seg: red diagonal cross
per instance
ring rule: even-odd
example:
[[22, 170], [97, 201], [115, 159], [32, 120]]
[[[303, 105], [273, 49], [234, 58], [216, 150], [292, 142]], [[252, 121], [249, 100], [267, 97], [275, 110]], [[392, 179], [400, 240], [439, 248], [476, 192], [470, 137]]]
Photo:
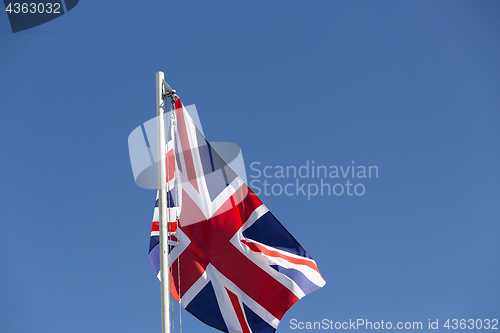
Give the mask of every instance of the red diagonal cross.
[[[207, 220], [199, 208], [187, 194], [183, 194], [182, 212], [179, 221], [179, 226], [191, 241], [190, 245], [180, 255], [181, 296], [200, 278], [205, 271], [208, 264], [212, 264], [218, 271], [231, 281], [247, 295], [262, 306], [276, 318], [280, 319], [289, 307], [299, 299], [292, 292], [254, 263], [232, 244], [229, 240], [237, 233], [253, 211], [262, 204], [258, 197], [244, 184], [240, 189], [227, 200], [212, 217]], [[177, 263], [175, 261], [171, 266], [173, 270], [174, 286], [178, 285]], [[192, 223], [187, 225], [184, 221], [188, 221]], [[246, 197], [242, 193], [247, 193]], [[201, 221], [196, 223], [192, 221]]]

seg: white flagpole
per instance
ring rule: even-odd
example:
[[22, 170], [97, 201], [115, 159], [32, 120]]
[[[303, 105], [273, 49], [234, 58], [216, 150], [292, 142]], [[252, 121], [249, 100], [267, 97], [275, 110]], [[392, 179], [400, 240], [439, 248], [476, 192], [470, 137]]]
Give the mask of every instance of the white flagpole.
[[156, 73], [156, 91], [157, 109], [158, 165], [159, 201], [159, 222], [160, 244], [160, 270], [161, 292], [161, 307], [162, 333], [170, 333], [170, 325], [169, 278], [169, 265], [167, 224], [167, 200], [166, 177], [166, 151], [165, 128], [165, 114], [164, 116], [165, 107], [163, 89], [164, 73], [160, 71]]

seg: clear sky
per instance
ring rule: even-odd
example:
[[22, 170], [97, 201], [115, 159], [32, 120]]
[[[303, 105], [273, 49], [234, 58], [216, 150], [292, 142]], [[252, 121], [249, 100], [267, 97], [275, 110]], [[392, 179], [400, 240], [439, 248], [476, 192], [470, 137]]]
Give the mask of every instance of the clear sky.
[[[267, 180], [277, 192], [288, 184], [362, 184], [363, 195], [318, 195], [308, 198], [300, 192], [289, 195], [260, 195], [261, 200], [314, 258], [327, 283], [325, 287], [303, 298], [287, 312], [276, 332], [294, 332], [289, 321], [344, 321], [363, 319], [373, 322], [427, 322], [439, 319], [439, 332], [447, 319], [500, 319], [500, 176], [500, 2], [494, 1], [105, 1], [83, 0], [66, 15], [33, 29], [12, 34], [6, 13], [0, 13], [0, 181], [0, 332], [160, 332], [160, 285], [146, 259], [156, 191], [135, 186], [126, 142], [132, 130], [155, 115], [155, 73], [160, 69], [186, 105], [195, 104], [208, 141], [229, 141], [241, 146], [249, 181], [256, 180], [254, 189]], [[379, 177], [299, 178], [258, 178], [254, 168], [313, 165], [318, 167], [377, 166]], [[217, 332], [183, 311], [183, 332]]]

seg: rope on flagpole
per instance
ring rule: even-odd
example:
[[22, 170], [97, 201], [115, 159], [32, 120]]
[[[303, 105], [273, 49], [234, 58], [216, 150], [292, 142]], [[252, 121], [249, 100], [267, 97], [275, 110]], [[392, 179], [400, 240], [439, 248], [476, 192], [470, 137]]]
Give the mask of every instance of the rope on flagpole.
[[[170, 315], [172, 319], [174, 317], [173, 310], [173, 301], [171, 297], [170, 300], [170, 305], [171, 303], [170, 310]], [[172, 332], [175, 332], [175, 321], [171, 319], [171, 328]], [[169, 206], [170, 204], [170, 200], [173, 200], [173, 197], [171, 192], [170, 191], [169, 200]], [[169, 279], [172, 272], [172, 268], [170, 265], [169, 270]], [[166, 97], [171, 97], [171, 93], [170, 95], [168, 92], [163, 95]], [[171, 224], [171, 212], [169, 209], [169, 221]], [[168, 168], [167, 167], [169, 173], [170, 167], [170, 160], [167, 164]], [[173, 141], [172, 133], [170, 133], [171, 140]], [[174, 207], [176, 207], [177, 203], [175, 201], [174, 203]], [[169, 234], [169, 240], [171, 240], [171, 236]], [[172, 126], [169, 127], [169, 128], [170, 132]], [[168, 154], [167, 152], [167, 162], [168, 160]], [[170, 180], [170, 177], [168, 177], [168, 180]], [[163, 82], [166, 84], [165, 80]], [[174, 173], [176, 173], [175, 172], [175, 168], [174, 169]], [[176, 175], [174, 174], [174, 179]], [[176, 185], [174, 184], [173, 188]], [[169, 258], [170, 256], [170, 252], [169, 253]], [[171, 262], [170, 259], [169, 262]], [[169, 249], [170, 250], [170, 246]]]
[[[181, 289], [180, 266], [180, 256], [179, 251], [180, 239], [181, 238], [177, 237], [178, 244], [177, 249], [177, 258], [178, 284], [179, 306], [179, 329], [180, 333], [182, 333], [182, 319], [181, 312], [182, 314], [181, 295]], [[174, 94], [171, 98], [172, 104], [171, 103], [172, 114], [172, 120], [176, 126], [176, 117], [175, 102], [178, 98], [174, 90]], [[177, 226], [176, 233], [179, 228], [178, 222], [179, 220], [179, 208], [177, 208], [176, 213], [176, 220]], [[176, 189], [176, 197], [177, 203], [180, 201], [179, 196], [180, 189]]]
[[[166, 180], [167, 184], [167, 199], [168, 215], [167, 232], [168, 238], [167, 242], [168, 244], [171, 238], [169, 234], [170, 230], [169, 225], [171, 222], [171, 202], [172, 196], [170, 184], [170, 162], [169, 157], [168, 134], [167, 134], [166, 157], [165, 155], [166, 161], [166, 168], [167, 176]], [[174, 332], [173, 308], [171, 299], [169, 296], [169, 300], [170, 306], [169, 304], [170, 314], [169, 312], [170, 320], [170, 326], [171, 332]], [[167, 245], [169, 258], [168, 262], [171, 263], [170, 252], [170, 244]], [[163, 91], [163, 86], [162, 87], [162, 99], [165, 100], [166, 95]], [[169, 270], [168, 278], [170, 279], [171, 268], [169, 266], [168, 270]], [[170, 294], [170, 291], [167, 292]], [[162, 83], [163, 85], [164, 79]], [[168, 132], [168, 127], [167, 130]]]
[[[176, 124], [175, 119], [175, 110], [173, 110], [174, 105], [177, 95], [175, 95], [175, 90], [171, 89], [169, 85], [163, 80], [163, 84], [167, 91], [163, 94], [164, 98], [171, 98], [171, 119], [172, 125]], [[174, 307], [173, 300], [174, 299], [170, 298], [170, 317], [172, 318], [171, 323], [171, 331], [175, 333], [175, 326], [174, 313], [173, 309]], [[169, 187], [169, 199], [168, 203], [170, 208], [171, 200], [173, 201], [172, 189]], [[168, 151], [167, 154], [167, 171], [169, 174], [170, 168], [170, 162], [168, 159]], [[172, 264], [169, 268], [169, 280], [173, 269]], [[171, 210], [169, 209], [169, 222], [173, 221], [172, 220]], [[173, 140], [174, 138], [173, 133], [170, 133], [170, 137], [173, 145]], [[172, 206], [177, 207], [178, 203], [177, 199]], [[178, 250], [179, 244], [177, 244], [177, 261], [178, 259]], [[171, 263], [171, 255], [169, 251], [169, 262]], [[174, 180], [174, 184], [172, 188], [175, 187], [175, 178]], [[169, 128], [170, 132], [172, 129], [171, 125]], [[178, 218], [176, 213], [176, 224]], [[171, 235], [169, 235], [169, 239], [171, 242]], [[175, 177], [175, 167], [174, 169], [174, 179]], [[170, 180], [170, 176], [168, 176], [167, 180]], [[175, 189], [176, 194], [178, 189]], [[173, 155], [175, 156], [175, 150]], [[175, 157], [174, 158], [174, 164], [175, 162]], [[176, 241], [179, 243], [179, 240]], [[170, 245], [169, 250], [170, 252]]]
[[[171, 125], [169, 129], [171, 132], [170, 134], [172, 142], [174, 141], [174, 137], [175, 133], [172, 133], [173, 126], [177, 125], [176, 124], [176, 115], [175, 102], [178, 98], [175, 90], [171, 89], [169, 85], [164, 81], [163, 82], [166, 87], [167, 91], [162, 96], [171, 98]], [[177, 236], [177, 244], [176, 248], [177, 256], [178, 284], [179, 306], [179, 332], [182, 333], [182, 320], [181, 316], [182, 310], [180, 295], [181, 295], [180, 286], [180, 261], [179, 252], [180, 240]], [[179, 209], [179, 189], [175, 189], [176, 197], [174, 203], [174, 207], [176, 207], [176, 211], [175, 222], [178, 223], [179, 217], [178, 211]], [[171, 318], [173, 318], [173, 301], [174, 300], [170, 299], [171, 303], [170, 312], [171, 310]], [[171, 321], [172, 328], [172, 332], [174, 332], [174, 320]], [[169, 209], [169, 221], [171, 221], [171, 213]], [[169, 267], [169, 272], [172, 273], [172, 266]], [[173, 200], [173, 196], [170, 192], [170, 199]], [[176, 233], [179, 227], [177, 224]], [[168, 173], [170, 168], [166, 168]], [[173, 155], [175, 156], [175, 150]], [[175, 162], [175, 157], [174, 158], [174, 164]], [[170, 177], [167, 178], [170, 179]]]
[[[172, 192], [171, 194], [172, 189], [170, 186], [170, 165], [171, 161], [169, 159], [169, 148], [167, 143], [166, 155], [167, 175], [167, 194], [168, 198], [167, 202], [168, 210], [168, 217], [167, 230], [170, 234], [171, 231], [169, 226], [171, 222], [171, 208]], [[173, 302], [171, 297], [169, 297], [169, 301], [170, 305], [169, 307], [170, 311], [170, 323], [171, 333], [175, 332], [175, 322], [173, 312]], [[171, 263], [170, 245], [171, 239], [171, 235], [168, 235], [168, 249], [169, 263]], [[168, 269], [169, 271], [168, 277], [170, 280], [171, 269], [172, 271], [171, 265]], [[165, 94], [163, 94], [163, 98], [165, 98]], [[170, 295], [170, 289], [169, 292]], [[167, 137], [168, 139], [168, 134]], [[175, 203], [174, 206], [175, 208]]]
[[[179, 332], [182, 333], [182, 317], [181, 292], [180, 285], [181, 281], [180, 276], [180, 258], [179, 253], [180, 239], [177, 235], [177, 241], [178, 243], [176, 248], [177, 256], [177, 271], [178, 285], [177, 290], [179, 297]], [[171, 99], [171, 121], [173, 126], [177, 125], [176, 124], [176, 113], [175, 102], [179, 97], [175, 94], [175, 90], [172, 90]], [[176, 189], [175, 194], [176, 192], [176, 197], [175, 204], [177, 208], [176, 211], [176, 216], [175, 220], [178, 225], [179, 215], [178, 213], [179, 209], [179, 201], [180, 203], [179, 195], [180, 189]], [[179, 231], [179, 226], [177, 225], [176, 233], [178, 229]], [[171, 135], [175, 135], [172, 132]]]

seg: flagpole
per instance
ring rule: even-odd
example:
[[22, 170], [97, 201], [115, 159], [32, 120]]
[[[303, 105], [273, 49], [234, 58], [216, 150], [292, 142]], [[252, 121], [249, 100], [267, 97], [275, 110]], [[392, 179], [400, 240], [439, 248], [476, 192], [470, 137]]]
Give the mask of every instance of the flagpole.
[[166, 176], [166, 154], [165, 125], [165, 108], [163, 88], [164, 80], [164, 73], [160, 71], [156, 73], [156, 90], [157, 110], [158, 166], [159, 204], [160, 263], [161, 300], [162, 333], [170, 333], [170, 325], [169, 278], [169, 265], [167, 224], [167, 201]]

